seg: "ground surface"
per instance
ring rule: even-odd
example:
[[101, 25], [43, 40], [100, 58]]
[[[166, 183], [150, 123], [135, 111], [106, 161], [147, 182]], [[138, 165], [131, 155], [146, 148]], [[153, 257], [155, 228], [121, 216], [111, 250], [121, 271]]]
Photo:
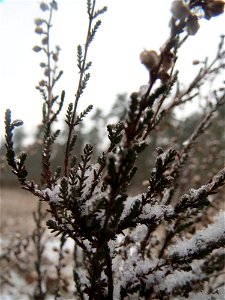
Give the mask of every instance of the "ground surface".
[[21, 233], [22, 235], [27, 234], [32, 231], [34, 227], [34, 223], [33, 219], [32, 212], [36, 210], [37, 204], [37, 198], [32, 195], [28, 192], [24, 190], [17, 188], [1, 187], [0, 195], [1, 199], [1, 221], [0, 232], [3, 236], [7, 235], [11, 235], [17, 233]]
[[[1, 216], [0, 239], [0, 290], [0, 300], [27, 300], [32, 299], [37, 283], [37, 274], [35, 270], [36, 252], [32, 238], [26, 239], [34, 232], [35, 226], [33, 218], [33, 213], [37, 207], [37, 199], [26, 191], [13, 188], [1, 188], [0, 194], [1, 198]], [[42, 266], [45, 276], [43, 281], [48, 291], [46, 300], [53, 300], [56, 288], [57, 277], [56, 272], [56, 267], [58, 263], [60, 239], [49, 233], [46, 229], [43, 239], [44, 250], [42, 258]], [[65, 266], [61, 269], [64, 288], [63, 290], [65, 299], [74, 300], [73, 293], [73, 280], [72, 276], [73, 272], [73, 264], [72, 262], [74, 243], [69, 239], [64, 246], [63, 253], [63, 262]], [[22, 245], [28, 245], [25, 247]]]

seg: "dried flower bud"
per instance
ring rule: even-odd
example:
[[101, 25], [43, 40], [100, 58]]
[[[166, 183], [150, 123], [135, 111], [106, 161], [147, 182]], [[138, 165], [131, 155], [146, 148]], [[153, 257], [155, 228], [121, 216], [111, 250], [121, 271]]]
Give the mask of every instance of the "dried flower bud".
[[49, 76], [50, 75], [50, 71], [49, 68], [46, 68], [44, 72], [44, 73], [45, 76]]
[[41, 61], [40, 66], [41, 68], [45, 68], [46, 66], [46, 64], [42, 62]]
[[223, 13], [224, 13], [225, 0], [209, 0], [202, 4], [202, 8], [203, 8], [205, 14], [205, 18], [208, 20], [212, 17], [218, 16], [219, 15]]
[[48, 37], [47, 36], [42, 39], [42, 44], [45, 45], [48, 43]]
[[191, 13], [189, 9], [183, 2], [184, 1], [178, 0], [176, 0], [172, 2], [171, 9], [170, 9], [172, 14], [174, 18], [181, 20], [185, 20], [187, 18], [191, 15]]
[[56, 1], [54, 0], [50, 3], [51, 8], [55, 10], [59, 9], [58, 8], [58, 5]]
[[42, 11], [46, 11], [49, 10], [49, 6], [44, 2], [41, 2], [40, 4], [40, 8]]
[[23, 125], [23, 121], [19, 119], [17, 119], [13, 121], [12, 124], [13, 126], [18, 127]]
[[56, 49], [56, 50], [58, 53], [61, 49], [57, 44]]
[[34, 46], [33, 49], [33, 51], [38, 52], [39, 52], [43, 49], [42, 48], [38, 46]]
[[198, 17], [196, 15], [193, 15], [189, 16], [189, 17], [186, 24], [187, 26], [187, 31], [188, 35], [195, 35], [199, 29], [200, 27], [198, 20]]
[[41, 24], [45, 21], [42, 19], [38, 18], [34, 20], [35, 24], [36, 25], [38, 26], [43, 25]]
[[35, 29], [35, 32], [38, 34], [42, 34], [43, 33], [43, 29], [39, 26], [38, 25]]
[[41, 80], [39, 83], [39, 86], [46, 86], [46, 81], [45, 80]]
[[193, 60], [192, 64], [195, 65], [197, 65], [201, 62], [198, 60]]
[[145, 50], [141, 52], [140, 57], [141, 63], [145, 65], [145, 67], [149, 70], [151, 70], [157, 67], [158, 63], [159, 65], [160, 58], [156, 51], [152, 50]]
[[52, 56], [53, 59], [56, 63], [58, 60], [58, 54], [57, 53], [53, 53]]

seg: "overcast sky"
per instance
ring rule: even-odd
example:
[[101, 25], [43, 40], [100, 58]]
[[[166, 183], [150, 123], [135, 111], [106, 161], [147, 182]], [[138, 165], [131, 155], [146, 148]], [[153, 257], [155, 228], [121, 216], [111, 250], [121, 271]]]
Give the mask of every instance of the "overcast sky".
[[[91, 48], [89, 58], [94, 63], [91, 72], [91, 79], [86, 92], [79, 107], [80, 111], [89, 104], [108, 110], [117, 94], [126, 92], [130, 93], [136, 90], [148, 81], [148, 75], [146, 69], [140, 64], [139, 55], [144, 48], [158, 50], [168, 36], [169, 31], [168, 26], [170, 15], [169, 9], [171, 1], [165, 0], [97, 0], [98, 6], [108, 5], [108, 12], [101, 18], [103, 23]], [[13, 119], [19, 118], [24, 120], [26, 128], [33, 128], [41, 119], [41, 98], [35, 87], [43, 77], [41, 68], [39, 66], [42, 56], [32, 51], [33, 46], [39, 44], [40, 36], [34, 33], [34, 18], [41, 17], [47, 13], [40, 12], [38, 1], [5, 0], [0, 2], [0, 34], [1, 38], [0, 55], [0, 78], [1, 82], [0, 95], [0, 117], [2, 129], [4, 110], [9, 107], [13, 112]], [[84, 44], [86, 32], [86, 0], [60, 0], [59, 5], [59, 10], [53, 15], [52, 46], [59, 44], [62, 50], [60, 54], [59, 66], [65, 72], [58, 85], [58, 91], [64, 89], [66, 93], [66, 103], [73, 102], [77, 84], [76, 51], [77, 44]], [[190, 38], [181, 51], [178, 66], [182, 64], [181, 77], [184, 81], [193, 78], [195, 68], [191, 65], [192, 59], [202, 59], [206, 56], [212, 56], [217, 47], [219, 34], [224, 34], [225, 20], [224, 15], [208, 21], [201, 22], [201, 28], [195, 36]]]

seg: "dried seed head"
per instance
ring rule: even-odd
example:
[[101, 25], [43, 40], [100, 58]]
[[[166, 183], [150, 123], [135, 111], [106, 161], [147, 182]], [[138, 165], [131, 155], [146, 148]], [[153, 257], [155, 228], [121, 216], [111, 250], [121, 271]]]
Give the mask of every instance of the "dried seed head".
[[200, 27], [198, 20], [198, 17], [196, 15], [193, 15], [189, 16], [189, 17], [186, 24], [187, 26], [187, 31], [188, 35], [195, 35], [199, 29]]
[[172, 2], [171, 9], [170, 9], [172, 14], [174, 18], [181, 20], [185, 20], [187, 18], [191, 15], [191, 12], [188, 7], [184, 4], [182, 0], [176, 0]]
[[151, 70], [157, 67], [158, 63], [159, 65], [160, 58], [156, 51], [152, 50], [145, 50], [141, 52], [140, 57], [141, 63], [145, 65], [145, 67], [149, 70]]
[[209, 20], [212, 17], [218, 16], [219, 15], [223, 13], [224, 13], [225, 0], [209, 0], [204, 3], [203, 4], [202, 6], [205, 13], [205, 18]]

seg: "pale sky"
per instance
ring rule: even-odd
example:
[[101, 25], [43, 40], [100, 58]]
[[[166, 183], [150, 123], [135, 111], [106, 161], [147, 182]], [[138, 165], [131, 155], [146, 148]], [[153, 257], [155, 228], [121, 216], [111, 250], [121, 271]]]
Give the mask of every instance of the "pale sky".
[[[108, 11], [101, 18], [103, 23], [91, 47], [89, 58], [93, 63], [91, 70], [91, 80], [79, 106], [80, 111], [90, 104], [108, 110], [115, 99], [117, 94], [127, 92], [128, 94], [139, 89], [140, 85], [147, 84], [149, 74], [139, 60], [139, 54], [144, 48], [158, 50], [168, 36], [169, 31], [168, 24], [170, 17], [169, 9], [171, 1], [165, 0], [97, 0], [98, 7], [108, 6]], [[0, 52], [0, 111], [1, 129], [3, 125], [5, 108], [10, 108], [13, 113], [13, 119], [21, 118], [24, 122], [26, 130], [33, 128], [41, 119], [41, 97], [35, 87], [43, 77], [39, 64], [42, 59], [42, 55], [32, 51], [33, 46], [39, 44], [41, 37], [34, 33], [34, 19], [47, 14], [40, 11], [38, 1], [6, 0], [0, 3], [0, 35], [1, 39]], [[83, 44], [86, 36], [86, 0], [58, 0], [59, 9], [53, 16], [52, 45], [59, 45], [62, 49], [59, 59], [59, 67], [65, 72], [58, 84], [58, 91], [66, 90], [66, 110], [68, 102], [73, 102], [77, 85], [76, 48], [78, 44]], [[225, 34], [225, 15], [201, 23], [201, 28], [197, 34], [189, 39], [181, 51], [178, 66], [182, 66], [181, 77], [184, 82], [192, 78], [196, 68], [190, 63], [195, 59], [202, 59], [206, 56], [212, 56], [217, 47], [219, 34]]]

